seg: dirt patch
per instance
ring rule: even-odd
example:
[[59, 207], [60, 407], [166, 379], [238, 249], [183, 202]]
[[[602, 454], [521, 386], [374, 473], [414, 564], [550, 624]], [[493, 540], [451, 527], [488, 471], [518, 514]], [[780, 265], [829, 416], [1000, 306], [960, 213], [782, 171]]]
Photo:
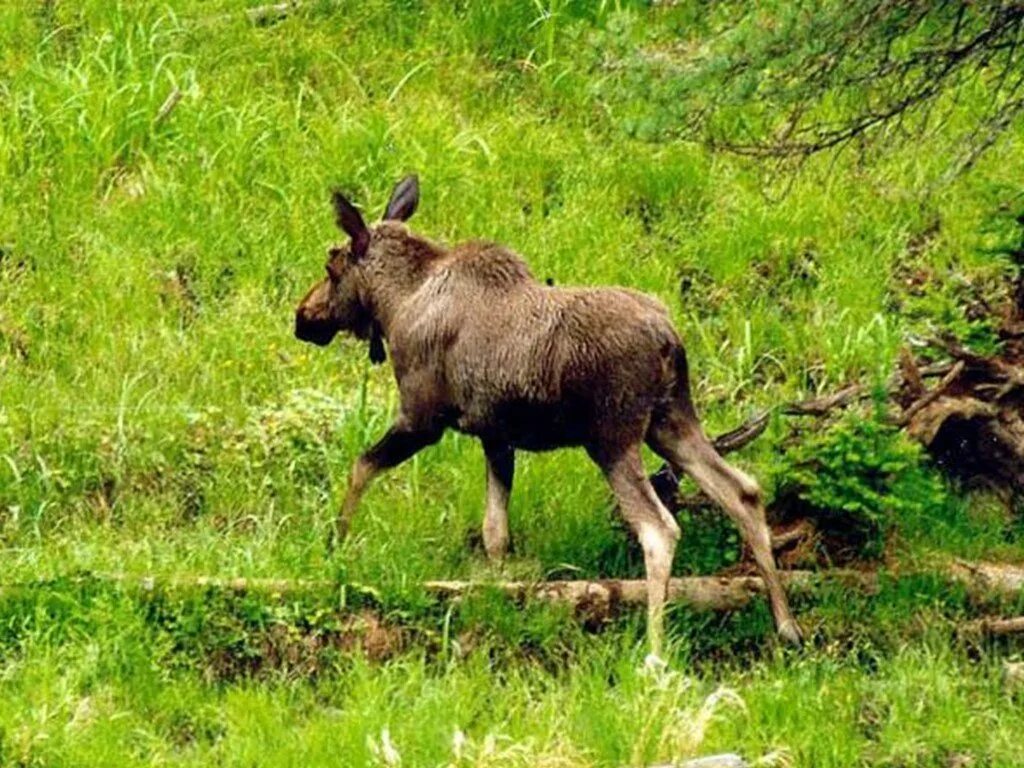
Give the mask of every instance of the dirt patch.
[[306, 678], [315, 677], [333, 668], [342, 658], [357, 655], [376, 662], [385, 661], [395, 656], [408, 646], [408, 632], [368, 608], [355, 614], [337, 617], [335, 626], [331, 623], [315, 628], [286, 623], [275, 623], [261, 630], [253, 631], [242, 641], [209, 648], [203, 665], [208, 677], [219, 680], [264, 676], [273, 672]]

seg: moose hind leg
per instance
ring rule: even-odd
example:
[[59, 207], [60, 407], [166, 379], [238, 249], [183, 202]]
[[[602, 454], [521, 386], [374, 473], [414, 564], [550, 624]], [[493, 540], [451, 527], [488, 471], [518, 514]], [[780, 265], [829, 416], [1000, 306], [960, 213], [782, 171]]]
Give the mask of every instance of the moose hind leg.
[[680, 535], [679, 526], [659, 500], [645, 473], [640, 454], [640, 446], [636, 443], [615, 456], [602, 456], [600, 451], [591, 451], [592, 456], [602, 469], [618, 501], [621, 514], [639, 540], [644, 553], [648, 598], [648, 636], [651, 653], [655, 656], [662, 655], [664, 644], [664, 612], [675, 549]]
[[704, 434], [693, 415], [676, 414], [677, 418], [662, 419], [653, 423], [648, 433], [648, 443], [653, 450], [668, 461], [678, 473], [687, 472], [708, 496], [722, 507], [737, 526], [751, 550], [765, 585], [779, 636], [790, 644], [799, 645], [802, 639], [799, 627], [792, 615], [776, 567], [759, 486], [754, 479], [724, 461]]

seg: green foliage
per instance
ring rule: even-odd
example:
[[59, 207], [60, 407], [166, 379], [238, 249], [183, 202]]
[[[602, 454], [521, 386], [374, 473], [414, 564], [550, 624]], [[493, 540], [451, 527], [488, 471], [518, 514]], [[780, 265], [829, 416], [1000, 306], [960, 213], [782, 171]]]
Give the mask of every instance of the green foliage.
[[676, 517], [683, 533], [677, 549], [673, 572], [681, 574], [705, 574], [714, 573], [736, 564], [741, 559], [743, 543], [736, 525], [715, 505], [709, 504], [693, 510], [684, 510]]
[[[984, 259], [982, 266], [966, 267], [967, 258], [957, 256], [948, 265], [932, 266], [921, 258], [921, 251], [929, 248], [936, 232], [927, 230], [912, 237], [908, 247], [911, 256], [894, 269], [887, 302], [890, 309], [905, 318], [910, 331], [921, 337], [951, 336], [977, 353], [985, 355], [998, 354], [1001, 346], [999, 327], [1002, 321], [1001, 309], [1011, 301], [1009, 294], [1015, 270], [1008, 259]], [[1017, 248], [1017, 237], [1009, 245], [1001, 239], [996, 241], [1002, 248], [985, 248], [992, 255]]]
[[[923, 325], [926, 330], [940, 329], [958, 340], [968, 348], [982, 355], [995, 355], [1000, 351], [1001, 341], [998, 331], [999, 317], [985, 311], [974, 314], [965, 313], [965, 307], [970, 304], [972, 291], [961, 281], [958, 288], [943, 290], [919, 294], [906, 301], [906, 310], [910, 318], [924, 321]], [[950, 280], [946, 286], [958, 286], [958, 281]]]
[[804, 434], [787, 451], [779, 471], [779, 497], [795, 496], [804, 506], [801, 512], [811, 517], [828, 536], [839, 536], [857, 554], [869, 557], [881, 556], [888, 534], [897, 526], [917, 524], [930, 516], [936, 516], [950, 504], [950, 492], [942, 478], [928, 462], [921, 446], [908, 438], [895, 426], [887, 422], [882, 408], [878, 408], [871, 417], [852, 412], [820, 432]]

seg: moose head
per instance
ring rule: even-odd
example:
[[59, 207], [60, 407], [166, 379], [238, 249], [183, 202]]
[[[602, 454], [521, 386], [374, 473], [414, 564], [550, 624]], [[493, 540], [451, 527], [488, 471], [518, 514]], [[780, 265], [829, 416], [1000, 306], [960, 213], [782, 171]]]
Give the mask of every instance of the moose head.
[[[322, 346], [329, 344], [340, 331], [350, 333], [359, 339], [369, 341], [369, 353], [372, 363], [379, 364], [386, 358], [380, 325], [375, 319], [369, 302], [364, 265], [374, 247], [375, 234], [381, 225], [367, 226], [359, 210], [339, 191], [334, 191], [332, 198], [337, 226], [349, 237], [349, 242], [329, 247], [326, 265], [326, 276], [312, 287], [302, 300], [296, 312], [295, 334], [298, 339]], [[419, 200], [419, 185], [416, 175], [411, 175], [396, 184], [381, 221], [407, 221], [415, 211]]]

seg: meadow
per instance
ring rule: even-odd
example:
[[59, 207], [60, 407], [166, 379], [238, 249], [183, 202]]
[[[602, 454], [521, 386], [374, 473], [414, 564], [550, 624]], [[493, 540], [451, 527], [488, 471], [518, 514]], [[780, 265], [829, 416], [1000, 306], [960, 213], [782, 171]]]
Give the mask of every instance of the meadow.
[[[428, 578], [636, 577], [643, 568], [597, 471], [580, 451], [521, 457], [510, 510], [514, 555], [503, 567], [487, 563], [479, 540], [485, 473], [478, 443], [454, 434], [374, 484], [343, 548], [329, 553], [324, 543], [352, 461], [389, 424], [397, 398], [389, 367], [371, 367], [362, 344], [346, 338], [321, 351], [292, 338], [295, 303], [323, 273], [326, 248], [336, 240], [329, 190], [339, 186], [375, 217], [401, 175], [418, 172], [423, 195], [413, 226], [443, 243], [479, 238], [504, 242], [526, 256], [535, 274], [561, 285], [622, 284], [663, 299], [688, 347], [697, 404], [710, 433], [724, 432], [759, 410], [888, 375], [908, 338], [940, 328], [984, 345], [990, 330], [962, 306], [1010, 273], [1006, 250], [1019, 242], [1024, 133], [1014, 126], [966, 173], [947, 179], [957, 125], [971, 120], [982, 86], [949, 103], [949, 125], [907, 142], [812, 158], [795, 172], [713, 149], [672, 130], [700, 100], [670, 78], [706, 66], [706, 45], [728, 29], [730, 6], [696, 3], [314, 0], [255, 23], [240, 0], [7, 1], [0, 15], [0, 765], [638, 766], [722, 750], [797, 766], [1015, 766], [1024, 762], [1024, 707], [1003, 682], [1002, 662], [1020, 657], [1020, 644], [959, 642], [949, 627], [978, 608], [941, 578], [895, 576], [871, 599], [826, 589], [795, 604], [812, 640], [802, 652], [776, 648], [764, 604], [728, 616], [672, 611], [670, 670], [645, 673], [642, 616], [625, 615], [595, 633], [555, 606], [515, 605], [488, 593], [454, 606], [436, 602], [420, 586]], [[1024, 561], [1024, 526], [991, 496], [941, 482], [941, 490], [894, 523], [883, 557], [894, 573], [958, 557]], [[183, 579], [194, 576], [326, 579], [338, 585], [304, 594], [135, 588], [105, 575]], [[685, 523], [675, 573], [712, 573], [741, 559], [738, 536], [726, 525], [698, 518]], [[785, 481], [795, 424], [775, 410], [767, 434], [734, 458], [772, 492]], [[926, 291], [906, 290], [913, 274], [926, 274]]]

